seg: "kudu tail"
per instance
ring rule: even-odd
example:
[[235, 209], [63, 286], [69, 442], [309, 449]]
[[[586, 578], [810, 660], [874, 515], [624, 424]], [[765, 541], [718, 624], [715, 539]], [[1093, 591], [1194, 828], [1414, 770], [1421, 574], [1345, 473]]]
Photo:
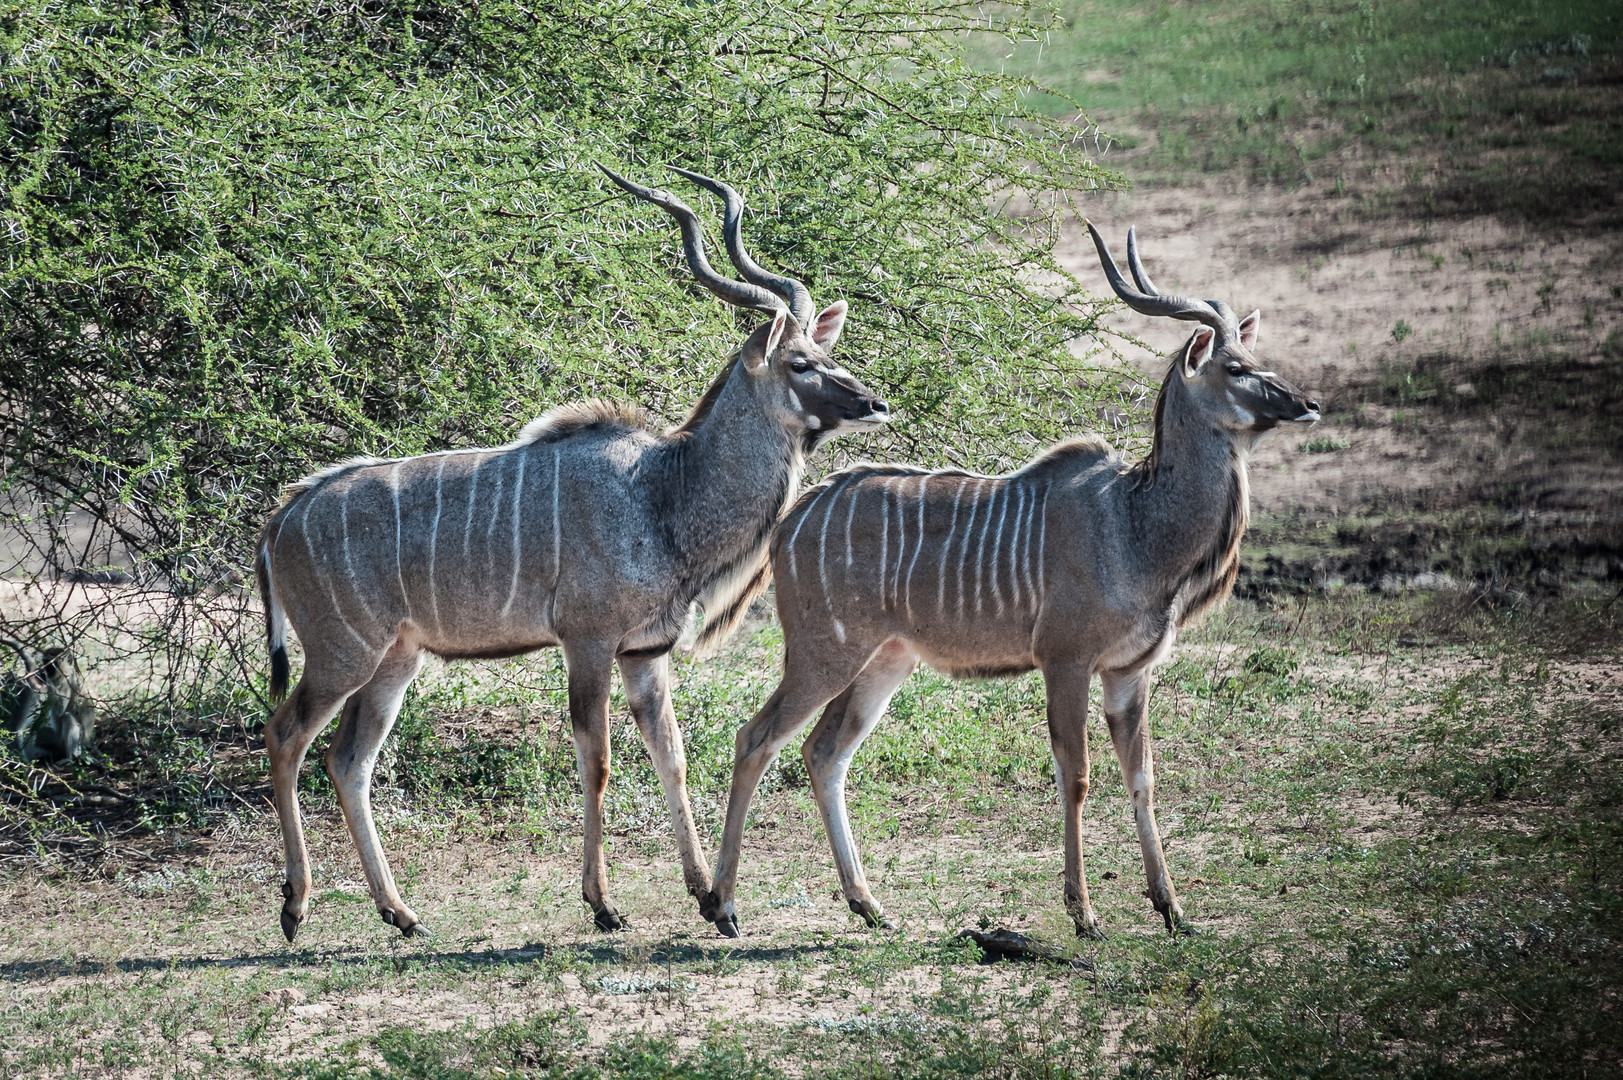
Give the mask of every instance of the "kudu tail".
[[287, 694], [290, 670], [286, 649], [286, 621], [284, 611], [275, 593], [267, 543], [262, 540], [255, 564], [255, 571], [265, 615], [267, 641], [271, 663], [270, 701], [273, 705], [281, 702]]

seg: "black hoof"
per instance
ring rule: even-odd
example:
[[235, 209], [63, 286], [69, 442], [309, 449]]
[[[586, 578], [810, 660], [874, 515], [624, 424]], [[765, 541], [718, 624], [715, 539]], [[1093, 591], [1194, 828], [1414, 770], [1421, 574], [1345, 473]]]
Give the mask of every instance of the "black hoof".
[[411, 938], [419, 938], [426, 941], [432, 939], [433, 935], [431, 931], [423, 924], [419, 922], [401, 929], [404, 937]]
[[725, 904], [714, 891], [707, 891], [698, 897], [701, 917], [711, 923], [717, 923], [725, 919], [733, 918], [736, 923], [736, 918], [730, 915]]
[[852, 913], [861, 916], [870, 928], [879, 929], [894, 929], [893, 924], [878, 911], [870, 909], [859, 900], [848, 900], [848, 906]]
[[1084, 924], [1080, 923], [1075, 926], [1076, 936], [1080, 939], [1098, 941], [1106, 940], [1107, 935], [1098, 922]]
[[714, 922], [715, 927], [722, 936], [729, 938], [740, 938], [740, 931], [736, 917], [725, 915]]
[[290, 907], [293, 897], [293, 889], [290, 882], [284, 881], [281, 887], [281, 893], [284, 898], [284, 906], [280, 915], [280, 924], [286, 940], [291, 944], [294, 940], [298, 929], [303, 919], [294, 914]]
[[594, 924], [597, 930], [604, 932], [613, 932], [629, 929], [629, 923], [616, 911], [612, 908], [605, 908], [594, 912]]
[[1199, 936], [1201, 932], [1196, 925], [1180, 917], [1167, 919], [1169, 933], [1175, 937], [1188, 937]]
[[280, 919], [281, 929], [287, 941], [293, 944], [301, 921], [292, 912], [285, 908], [281, 912]]

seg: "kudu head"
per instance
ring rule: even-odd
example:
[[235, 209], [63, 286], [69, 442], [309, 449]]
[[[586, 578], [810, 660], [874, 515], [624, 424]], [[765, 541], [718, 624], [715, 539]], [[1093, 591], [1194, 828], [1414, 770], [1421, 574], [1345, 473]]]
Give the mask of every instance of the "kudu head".
[[1127, 246], [1129, 267], [1137, 287], [1127, 284], [1097, 228], [1087, 223], [1107, 278], [1117, 296], [1138, 313], [1197, 322], [1201, 325], [1179, 351], [1167, 381], [1179, 381], [1195, 411], [1236, 435], [1259, 436], [1282, 423], [1315, 423], [1320, 417], [1320, 405], [1273, 372], [1261, 369], [1252, 352], [1260, 323], [1260, 309], [1241, 319], [1221, 300], [1199, 300], [1160, 293], [1148, 276], [1137, 253], [1135, 229], [1129, 228]]
[[621, 188], [671, 214], [681, 227], [685, 257], [696, 279], [728, 304], [769, 314], [773, 318], [755, 329], [740, 348], [736, 360], [752, 393], [785, 427], [816, 443], [841, 432], [878, 427], [890, 419], [888, 405], [830, 358], [845, 321], [848, 306], [842, 299], [817, 313], [808, 289], [800, 281], [764, 270], [745, 252], [740, 234], [744, 204], [737, 192], [725, 183], [685, 169], [669, 168], [723, 199], [725, 210], [723, 235], [730, 259], [745, 280], [737, 282], [719, 275], [707, 262], [701, 230], [694, 212], [672, 194], [635, 183], [600, 165], [601, 169]]

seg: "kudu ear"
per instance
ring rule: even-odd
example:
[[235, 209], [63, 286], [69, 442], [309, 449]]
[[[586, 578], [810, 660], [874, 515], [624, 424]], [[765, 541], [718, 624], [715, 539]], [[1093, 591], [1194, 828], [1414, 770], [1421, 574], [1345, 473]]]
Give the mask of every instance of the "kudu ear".
[[1257, 338], [1260, 325], [1260, 309], [1253, 311], [1240, 322], [1239, 327], [1241, 344], [1249, 351], [1254, 348]]
[[848, 312], [848, 305], [846, 301], [840, 300], [826, 308], [817, 316], [812, 325], [811, 336], [814, 342], [826, 352], [832, 351], [842, 331]]
[[1202, 326], [1195, 331], [1185, 346], [1180, 359], [1182, 370], [1185, 377], [1194, 377], [1200, 369], [1211, 357], [1216, 336], [1212, 329]]
[[753, 374], [760, 372], [783, 338], [788, 322], [788, 312], [780, 311], [775, 314], [771, 323], [763, 324], [754, 330], [744, 344], [740, 352], [740, 358], [747, 371]]

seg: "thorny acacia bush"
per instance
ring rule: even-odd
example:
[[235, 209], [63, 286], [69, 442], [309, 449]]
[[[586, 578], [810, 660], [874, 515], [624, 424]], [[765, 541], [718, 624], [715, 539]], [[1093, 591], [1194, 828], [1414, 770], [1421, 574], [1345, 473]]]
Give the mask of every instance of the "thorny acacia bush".
[[1019, 103], [1020, 79], [973, 71], [960, 55], [971, 32], [1027, 33], [1024, 11], [1002, 7], [994, 24], [979, 8], [936, 0], [816, 0], [803, 4], [596, 0], [456, 6], [242, 2], [167, 5], [25, 2], [0, 8], [0, 515], [5, 596], [0, 634], [74, 640], [92, 660], [120, 662], [92, 686], [145, 728], [252, 726], [261, 653], [247, 572], [254, 534], [285, 482], [350, 453], [393, 455], [509, 440], [523, 421], [556, 403], [595, 394], [640, 402], [659, 418], [679, 418], [752, 322], [699, 290], [682, 267], [672, 223], [610, 186], [594, 160], [669, 185], [658, 164], [679, 163], [729, 179], [752, 203], [745, 236], [761, 261], [803, 277], [819, 299], [849, 298], [855, 313], [841, 355], [906, 412], [883, 443], [867, 440], [847, 453], [989, 464], [1017, 459], [1078, 422], [1078, 411], [1114, 390], [1077, 362], [1068, 345], [1095, 332], [1097, 308], [1049, 255], [1068, 192], [1117, 182], [1090, 159], [1080, 126], [1034, 116]]

